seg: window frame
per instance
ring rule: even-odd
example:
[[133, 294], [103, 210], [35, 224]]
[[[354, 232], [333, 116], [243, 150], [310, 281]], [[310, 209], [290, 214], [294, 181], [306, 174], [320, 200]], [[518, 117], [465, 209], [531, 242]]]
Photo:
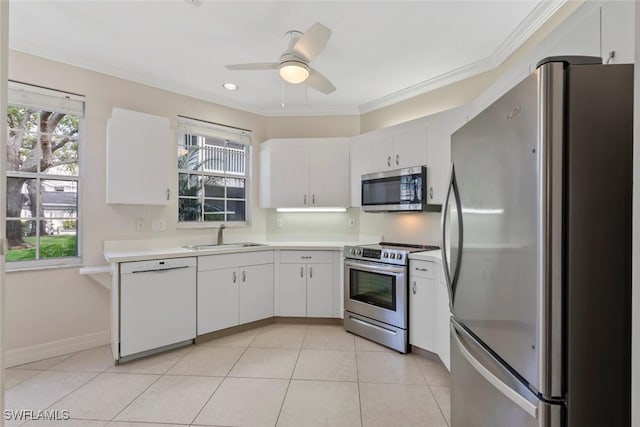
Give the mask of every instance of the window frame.
[[[66, 257], [10, 261], [5, 261], [5, 268], [7, 272], [27, 271], [54, 268], [70, 268], [83, 266], [83, 247], [82, 243], [83, 227], [81, 202], [82, 198], [82, 191], [83, 159], [85, 132], [85, 112], [86, 100], [84, 96], [67, 92], [9, 80], [9, 95], [7, 101], [7, 106], [12, 106], [36, 109], [39, 113], [43, 111], [63, 112], [70, 115], [78, 116], [77, 158], [78, 170], [76, 175], [60, 175], [43, 172], [22, 172], [5, 170], [4, 176], [6, 193], [6, 179], [15, 177], [30, 179], [35, 179], [40, 182], [49, 180], [54, 181], [73, 181], [76, 186], [76, 255]], [[11, 95], [17, 93], [27, 99], [31, 96], [40, 97], [48, 97], [80, 107], [81, 111], [72, 109], [58, 108], [54, 105], [37, 105], [37, 103], [13, 99]], [[36, 222], [36, 236], [40, 235], [39, 222], [46, 219], [39, 210], [38, 205], [36, 218], [29, 219]], [[13, 217], [6, 217], [5, 221], [14, 220], [24, 220]], [[40, 250], [39, 244], [36, 253]]]
[[[252, 225], [253, 203], [253, 171], [252, 167], [253, 145], [251, 138], [251, 131], [244, 129], [223, 125], [216, 123], [184, 116], [177, 116], [176, 161], [178, 154], [178, 147], [184, 147], [184, 135], [189, 135], [205, 137], [215, 137], [246, 146], [244, 166], [244, 176], [237, 176], [224, 173], [207, 172], [200, 170], [179, 169], [176, 163], [176, 186], [177, 190], [176, 217], [176, 229], [201, 229], [217, 228], [222, 224], [230, 228], [248, 228]], [[237, 178], [244, 179], [245, 193], [244, 201], [245, 205], [245, 221], [207, 221], [203, 218], [196, 221], [183, 221], [179, 220], [180, 210], [180, 174], [186, 174], [207, 177]], [[229, 200], [226, 193], [226, 184], [224, 201]]]

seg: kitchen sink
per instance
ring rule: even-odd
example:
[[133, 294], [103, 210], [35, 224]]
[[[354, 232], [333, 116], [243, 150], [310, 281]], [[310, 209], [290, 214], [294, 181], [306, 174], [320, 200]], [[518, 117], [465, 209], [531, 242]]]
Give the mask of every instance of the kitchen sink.
[[184, 246], [184, 248], [191, 250], [197, 251], [204, 250], [218, 250], [233, 249], [254, 247], [267, 246], [264, 244], [249, 242], [243, 242], [241, 243], [236, 243], [216, 244], [212, 244], [192, 245]]

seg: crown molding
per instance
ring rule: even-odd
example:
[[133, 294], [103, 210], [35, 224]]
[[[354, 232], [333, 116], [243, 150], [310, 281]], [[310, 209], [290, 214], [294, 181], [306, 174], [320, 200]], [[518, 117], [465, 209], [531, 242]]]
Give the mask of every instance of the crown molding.
[[489, 56], [475, 62], [429, 79], [404, 89], [368, 102], [361, 104], [358, 110], [363, 114], [407, 100], [417, 96], [496, 68], [513, 53], [527, 40], [561, 7], [565, 4], [567, 0], [542, 0], [529, 14]]

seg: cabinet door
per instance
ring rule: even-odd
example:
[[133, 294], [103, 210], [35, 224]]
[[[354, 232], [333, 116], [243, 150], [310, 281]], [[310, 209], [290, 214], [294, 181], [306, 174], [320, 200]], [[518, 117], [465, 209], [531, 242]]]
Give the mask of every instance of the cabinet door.
[[115, 204], [154, 205], [167, 205], [169, 201], [169, 191], [171, 180], [172, 161], [175, 168], [175, 151], [172, 151], [172, 138], [168, 118], [116, 108], [113, 108], [112, 116], [107, 123], [106, 201]]
[[427, 204], [440, 205], [444, 203], [450, 170], [451, 134], [464, 124], [466, 119], [466, 110], [463, 108], [456, 108], [434, 115], [429, 128], [429, 132], [427, 142]]
[[198, 335], [238, 325], [239, 319], [238, 269], [233, 268], [198, 272], [198, 277], [197, 284], [198, 288], [197, 303], [197, 331]]
[[271, 174], [270, 179], [271, 207], [275, 208], [280, 207], [309, 207], [311, 202], [308, 192], [309, 186], [309, 166], [308, 147], [304, 146], [292, 146], [284, 144], [271, 147]]
[[450, 370], [450, 316], [449, 297], [447, 288], [443, 278], [443, 272], [440, 271], [439, 278], [436, 284], [435, 300], [436, 306], [436, 340], [437, 352], [441, 360], [446, 367]]
[[350, 207], [361, 207], [361, 177], [363, 173], [366, 173], [366, 147], [364, 139], [356, 137], [352, 139], [351, 143], [350, 160], [350, 181], [351, 185], [350, 194]]
[[273, 317], [274, 313], [274, 275], [273, 264], [266, 264], [264, 265], [241, 267], [239, 270], [239, 314], [240, 324], [246, 323], [262, 319]]
[[306, 299], [307, 309], [307, 317], [333, 317], [334, 313], [333, 304], [333, 293], [334, 287], [333, 264], [307, 264], [307, 295]]
[[310, 206], [315, 207], [345, 207], [349, 206], [349, 164], [349, 150], [348, 139], [340, 142], [328, 142], [318, 141], [318, 143], [309, 147], [309, 184]]
[[377, 138], [366, 140], [366, 173], [380, 172], [393, 169], [393, 137], [377, 137]]
[[405, 131], [399, 134], [394, 137], [393, 148], [392, 166], [391, 169], [405, 168], [409, 167], [420, 166], [427, 164], [427, 131], [426, 127], [422, 127]]
[[409, 296], [410, 312], [409, 328], [410, 334], [410, 344], [432, 352], [436, 352], [436, 307], [434, 298], [435, 294], [435, 281], [432, 279], [413, 276], [410, 277], [410, 292]]
[[307, 301], [306, 288], [306, 264], [280, 264], [280, 283], [279, 298], [280, 316], [303, 317], [307, 316], [306, 305]]

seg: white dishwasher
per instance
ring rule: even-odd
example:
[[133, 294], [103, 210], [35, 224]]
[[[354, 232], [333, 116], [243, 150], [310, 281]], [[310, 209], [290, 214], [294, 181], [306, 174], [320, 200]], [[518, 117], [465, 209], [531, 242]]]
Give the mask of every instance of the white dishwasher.
[[188, 342], [196, 337], [196, 293], [197, 261], [195, 257], [180, 258], [120, 263], [120, 284], [119, 295], [120, 299], [119, 328], [119, 359], [156, 349]]

